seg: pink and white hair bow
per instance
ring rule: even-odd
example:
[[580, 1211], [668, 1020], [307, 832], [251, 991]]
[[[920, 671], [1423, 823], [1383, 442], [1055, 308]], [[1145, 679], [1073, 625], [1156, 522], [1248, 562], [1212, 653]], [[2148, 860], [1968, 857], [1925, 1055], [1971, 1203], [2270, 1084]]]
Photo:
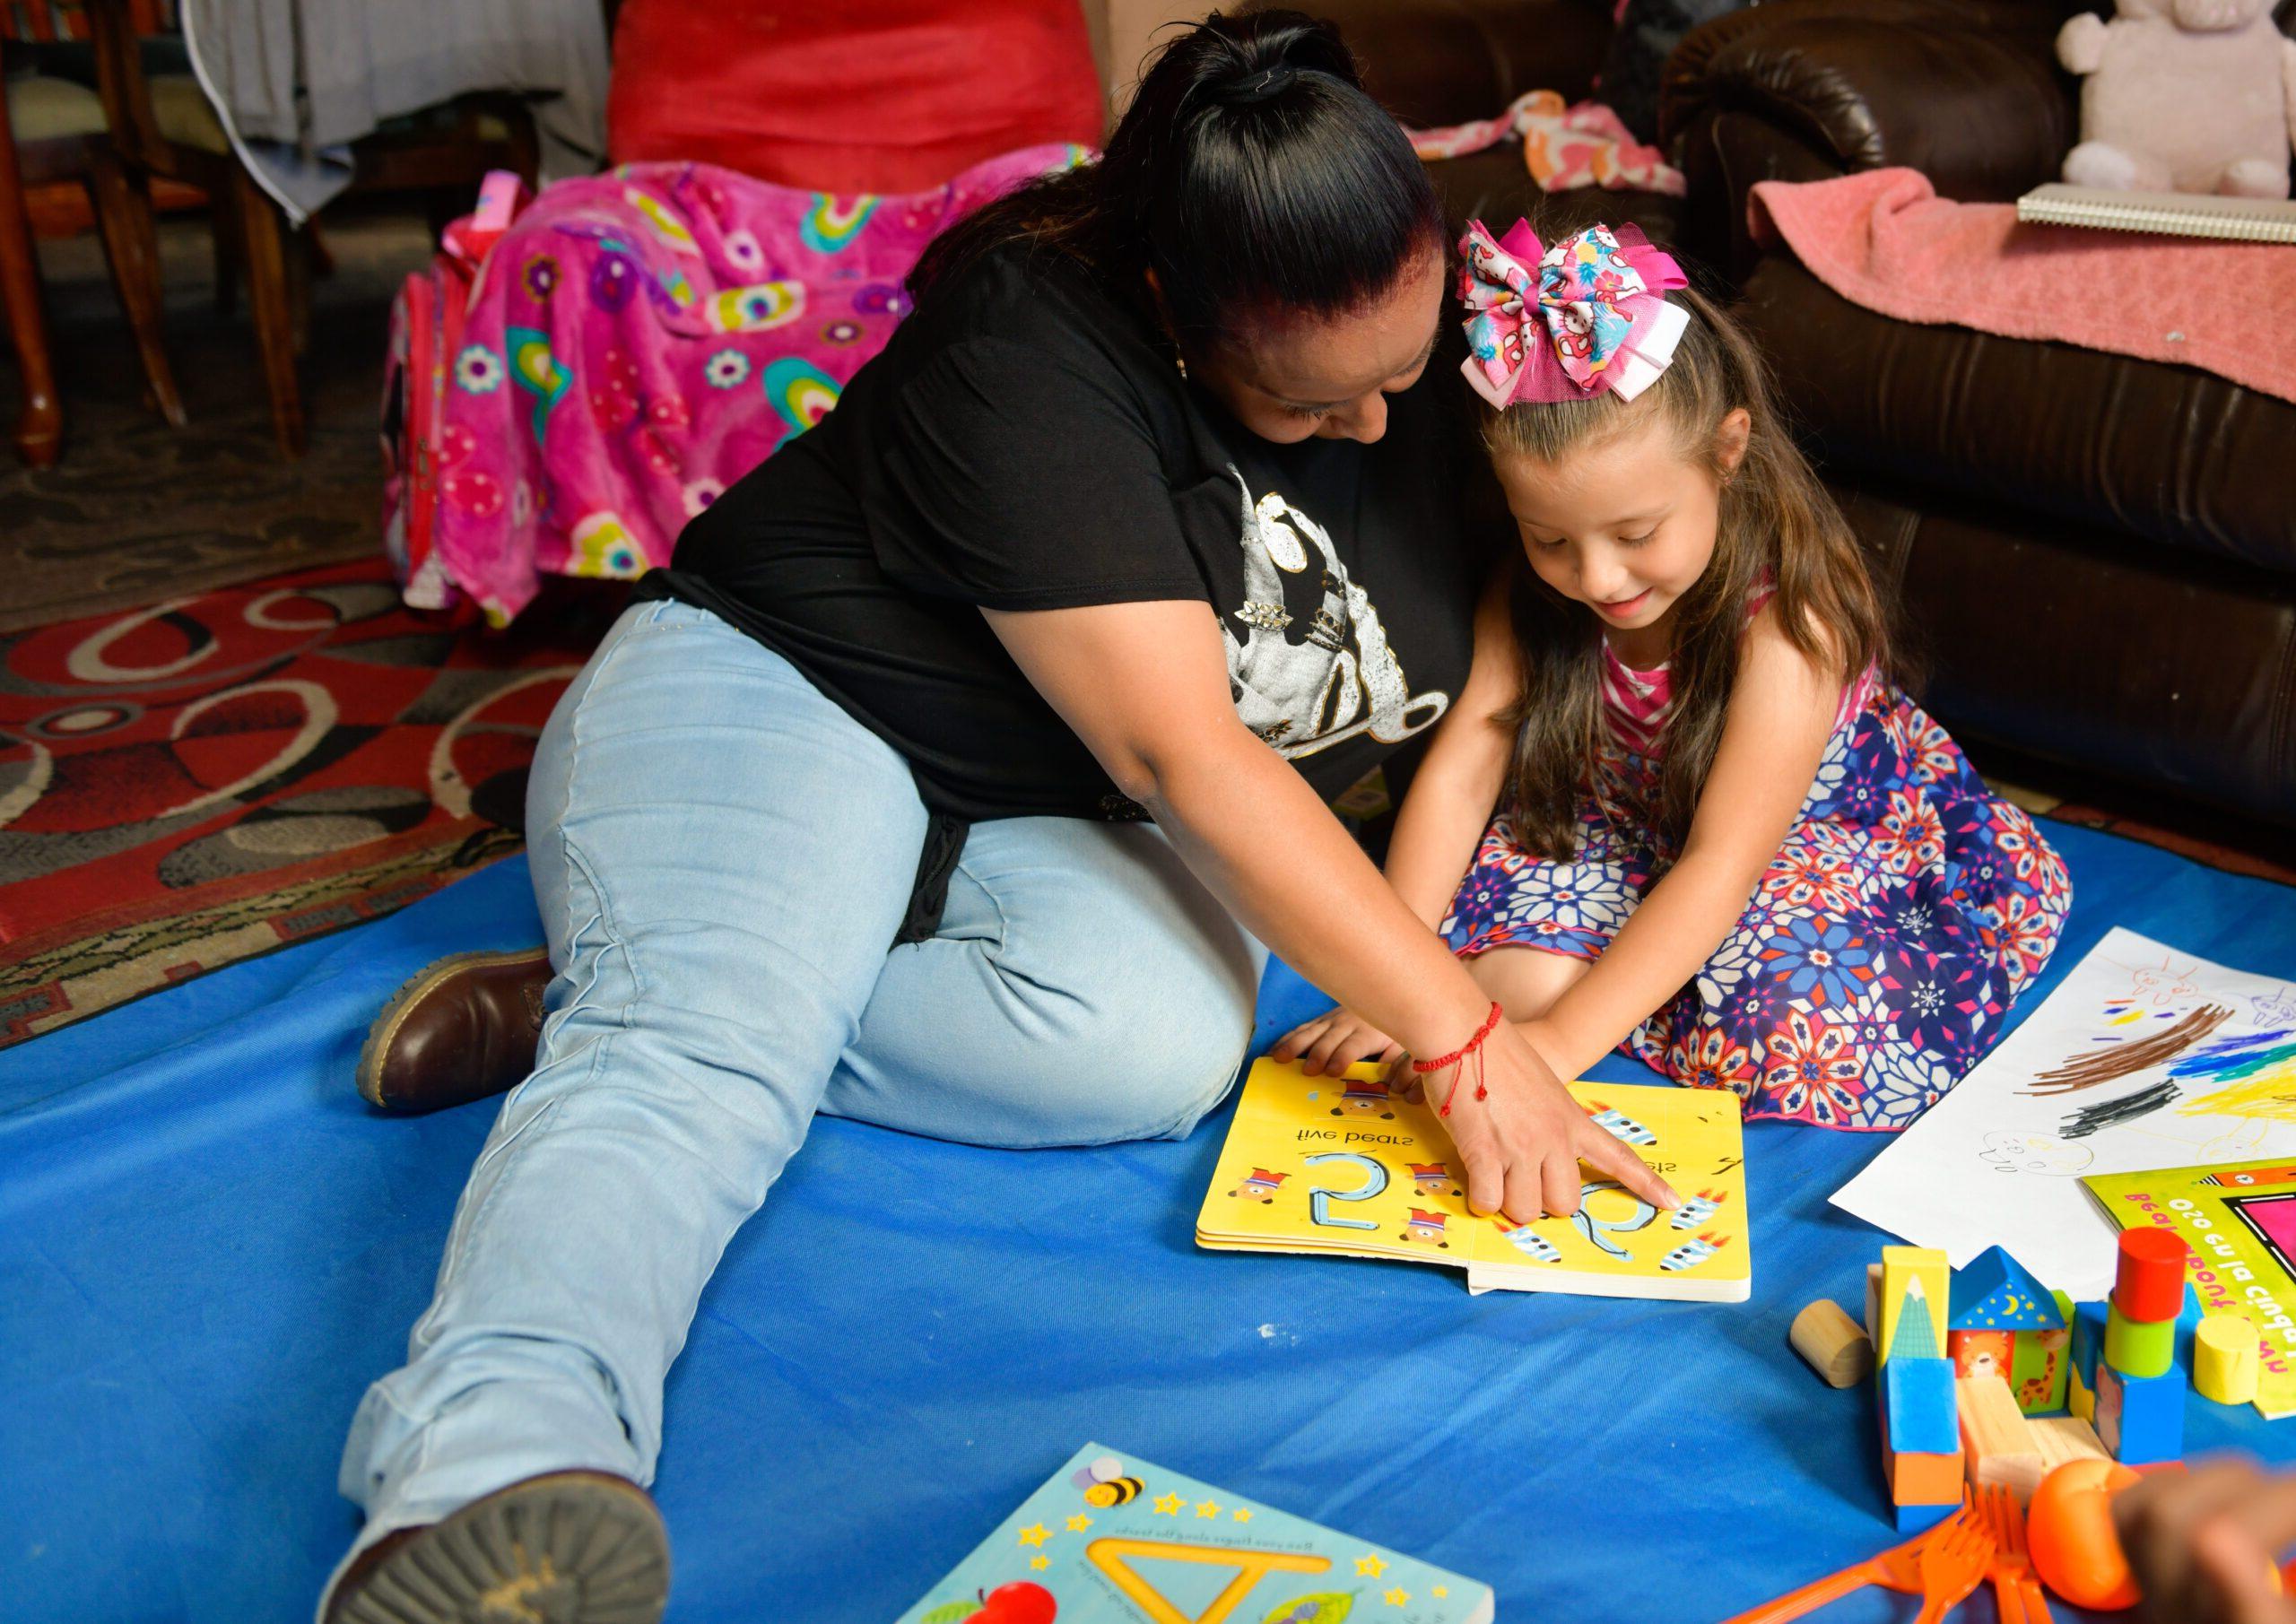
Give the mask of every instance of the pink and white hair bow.
[[1664, 291], [1689, 285], [1677, 263], [1633, 226], [1590, 227], [1544, 249], [1526, 221], [1518, 221], [1504, 238], [1494, 238], [1481, 221], [1471, 222], [1462, 240], [1461, 295], [1469, 313], [1465, 325], [1471, 353], [1462, 370], [1479, 394], [1500, 410], [1515, 403], [1586, 399], [1607, 388], [1631, 401], [1665, 370], [1689, 321], [1686, 310], [1664, 300]]

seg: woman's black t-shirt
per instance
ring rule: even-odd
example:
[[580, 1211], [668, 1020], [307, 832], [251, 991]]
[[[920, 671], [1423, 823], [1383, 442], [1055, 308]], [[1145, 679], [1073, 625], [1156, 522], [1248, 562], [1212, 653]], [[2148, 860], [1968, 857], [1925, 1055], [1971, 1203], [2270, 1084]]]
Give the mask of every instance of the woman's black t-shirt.
[[1389, 427], [1378, 443], [1315, 439], [1282, 447], [1250, 435], [1177, 369], [1171, 351], [1144, 317], [1064, 256], [1014, 246], [991, 251], [929, 291], [883, 352], [860, 369], [833, 412], [735, 484], [685, 528], [672, 569], [652, 572], [639, 592], [704, 606], [781, 654], [829, 697], [908, 759], [924, 800], [944, 824], [1039, 813], [1104, 819], [1142, 816], [1011, 659], [980, 613], [1171, 599], [1202, 599], [1222, 628], [1231, 691], [1242, 719], [1329, 798], [1445, 714], [1468, 669], [1474, 600], [1492, 556], [1488, 536], [1470, 536], [1464, 508], [1481, 463], [1446, 344], [1413, 388], [1388, 398]]

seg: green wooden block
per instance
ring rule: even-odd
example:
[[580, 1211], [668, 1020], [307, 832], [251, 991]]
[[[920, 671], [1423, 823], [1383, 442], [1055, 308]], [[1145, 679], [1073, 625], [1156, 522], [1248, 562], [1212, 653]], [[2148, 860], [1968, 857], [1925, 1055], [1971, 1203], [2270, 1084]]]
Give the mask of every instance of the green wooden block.
[[2020, 1331], [2016, 1336], [2012, 1360], [2011, 1386], [2022, 1411], [2028, 1414], [2045, 1414], [2066, 1408], [2068, 1379], [2072, 1366], [2069, 1327], [2042, 1331]]
[[2148, 1378], [2164, 1375], [2173, 1365], [2179, 1324], [2174, 1320], [2146, 1323], [2128, 1320], [2116, 1303], [2109, 1307], [2104, 1349], [2104, 1364], [2110, 1368], [2131, 1377]]

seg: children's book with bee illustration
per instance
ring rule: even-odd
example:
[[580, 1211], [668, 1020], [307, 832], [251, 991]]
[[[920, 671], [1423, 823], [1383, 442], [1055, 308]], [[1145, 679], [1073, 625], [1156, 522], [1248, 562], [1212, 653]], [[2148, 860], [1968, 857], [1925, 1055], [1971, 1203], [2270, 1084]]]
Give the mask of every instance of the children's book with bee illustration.
[[900, 1624], [1336, 1624], [1375, 1618], [1384, 1624], [1490, 1624], [1496, 1603], [1491, 1588], [1360, 1539], [1352, 1538], [1096, 1444], [1087, 1444], [902, 1617]]
[[1701, 1301], [1745, 1301], [1752, 1289], [1740, 1106], [1728, 1092], [1662, 1086], [1571, 1083], [1570, 1092], [1594, 1121], [1631, 1147], [1684, 1198], [1672, 1212], [1655, 1208], [1586, 1167], [1579, 1212], [1520, 1225], [1468, 1211], [1463, 1168], [1433, 1107], [1389, 1092], [1376, 1064], [1357, 1064], [1341, 1077], [1309, 1077], [1298, 1065], [1261, 1059], [1251, 1069], [1197, 1221], [1196, 1241], [1206, 1248], [1322, 1253], [1438, 1263], [1465, 1269], [1469, 1287]]

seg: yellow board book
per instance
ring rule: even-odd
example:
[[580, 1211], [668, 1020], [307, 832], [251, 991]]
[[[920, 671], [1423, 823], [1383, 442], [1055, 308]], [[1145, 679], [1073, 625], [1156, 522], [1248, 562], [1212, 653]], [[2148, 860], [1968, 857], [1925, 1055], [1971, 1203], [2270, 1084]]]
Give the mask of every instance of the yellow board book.
[[1197, 1221], [1197, 1243], [1213, 1249], [1321, 1253], [1430, 1262], [1464, 1268], [1470, 1287], [1702, 1301], [1744, 1301], [1751, 1293], [1751, 1269], [1739, 1102], [1727, 1092], [1662, 1086], [1571, 1083], [1570, 1092], [1595, 1120], [1634, 1150], [1685, 1198], [1673, 1213], [1655, 1209], [1589, 1169], [1578, 1215], [1520, 1225], [1469, 1212], [1460, 1160], [1432, 1107], [1389, 1094], [1377, 1064], [1358, 1064], [1341, 1077], [1308, 1077], [1298, 1065], [1261, 1059], [1251, 1068]]

